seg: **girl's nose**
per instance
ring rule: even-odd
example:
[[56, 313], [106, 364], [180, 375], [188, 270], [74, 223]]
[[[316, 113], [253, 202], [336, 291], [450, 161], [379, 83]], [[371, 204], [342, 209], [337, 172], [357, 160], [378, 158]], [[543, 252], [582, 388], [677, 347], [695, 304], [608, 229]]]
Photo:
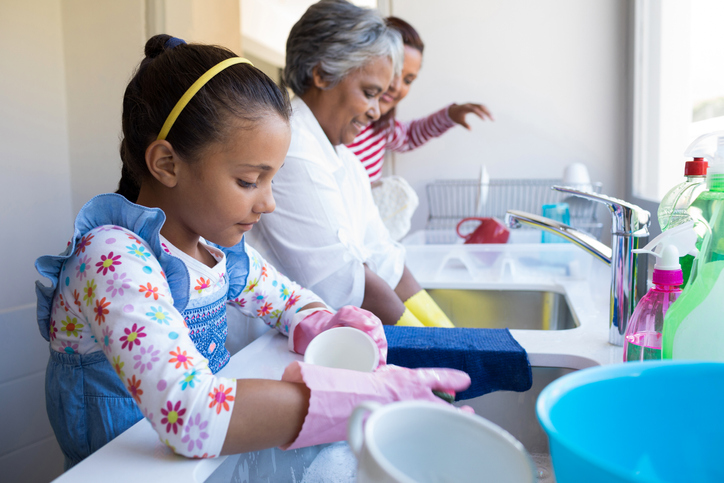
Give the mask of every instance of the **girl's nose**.
[[387, 92], [394, 97], [394, 96], [400, 89], [402, 81], [402, 77], [398, 75], [394, 76], [388, 88]]
[[259, 214], [270, 213], [274, 211], [276, 206], [272, 191], [271, 184], [269, 184], [267, 188], [263, 189], [263, 192], [260, 193], [260, 197], [255, 204], [253, 211]]

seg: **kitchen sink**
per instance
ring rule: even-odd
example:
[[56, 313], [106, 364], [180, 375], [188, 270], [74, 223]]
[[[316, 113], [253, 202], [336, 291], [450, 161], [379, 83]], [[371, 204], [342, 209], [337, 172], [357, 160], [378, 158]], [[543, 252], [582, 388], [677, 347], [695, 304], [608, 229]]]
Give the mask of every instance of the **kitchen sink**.
[[476, 414], [485, 418], [498, 425], [507, 431], [522, 443], [537, 466], [539, 483], [555, 483], [555, 478], [553, 474], [547, 436], [538, 421], [535, 408], [537, 399], [543, 389], [550, 383], [556, 379], [574, 371], [575, 369], [556, 367], [542, 367], [532, 366], [532, 387], [526, 392], [498, 391], [471, 399], [455, 402], [456, 406], [469, 406], [473, 408]]
[[437, 289], [427, 289], [427, 291], [447, 315], [456, 327], [477, 328], [504, 328], [524, 330], [563, 330], [577, 328], [579, 324], [564, 295], [553, 291], [515, 290], [438, 289]]

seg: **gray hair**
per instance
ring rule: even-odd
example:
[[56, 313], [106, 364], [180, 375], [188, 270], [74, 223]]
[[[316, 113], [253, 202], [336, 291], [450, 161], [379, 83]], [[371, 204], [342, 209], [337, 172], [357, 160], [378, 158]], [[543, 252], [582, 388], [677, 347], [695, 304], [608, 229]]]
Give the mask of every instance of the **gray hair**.
[[352, 71], [361, 68], [374, 59], [380, 57], [389, 57], [392, 62], [394, 74], [400, 74], [404, 58], [404, 46], [399, 32], [386, 26], [385, 20], [377, 10], [362, 8], [354, 5], [345, 0], [322, 0], [311, 6], [291, 29], [286, 46], [286, 63], [283, 76], [285, 84], [297, 95], [302, 96], [312, 84], [313, 70], [318, 65], [321, 76], [333, 87]]

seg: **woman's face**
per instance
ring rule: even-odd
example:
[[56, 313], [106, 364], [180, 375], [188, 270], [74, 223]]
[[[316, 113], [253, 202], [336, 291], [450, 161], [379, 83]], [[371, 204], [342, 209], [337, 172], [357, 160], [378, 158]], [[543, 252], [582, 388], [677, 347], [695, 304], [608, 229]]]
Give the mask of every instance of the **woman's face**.
[[352, 143], [354, 139], [366, 126], [380, 117], [379, 98], [387, 90], [393, 75], [391, 60], [386, 57], [378, 57], [361, 68], [351, 72], [340, 82], [332, 88], [326, 88], [318, 83], [314, 101], [307, 103], [317, 119], [332, 145], [347, 144]]
[[421, 67], [422, 53], [415, 48], [406, 45], [404, 49], [404, 62], [401, 75], [394, 78], [388, 89], [382, 96], [379, 103], [380, 105], [381, 115], [385, 115], [397, 105], [408, 93], [412, 82], [416, 79]]

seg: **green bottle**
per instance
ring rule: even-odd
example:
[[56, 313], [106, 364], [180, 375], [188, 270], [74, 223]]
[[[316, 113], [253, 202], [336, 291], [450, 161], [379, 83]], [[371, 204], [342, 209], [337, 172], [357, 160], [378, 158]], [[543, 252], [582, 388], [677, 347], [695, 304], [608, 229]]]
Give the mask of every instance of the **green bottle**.
[[666, 313], [663, 332], [662, 349], [664, 359], [687, 359], [717, 361], [724, 361], [724, 135], [718, 138], [717, 152], [707, 174], [707, 190], [699, 194], [688, 210], [695, 223], [695, 228], [702, 240], [699, 254], [695, 260], [690, 280], [680, 297], [672, 305]]

